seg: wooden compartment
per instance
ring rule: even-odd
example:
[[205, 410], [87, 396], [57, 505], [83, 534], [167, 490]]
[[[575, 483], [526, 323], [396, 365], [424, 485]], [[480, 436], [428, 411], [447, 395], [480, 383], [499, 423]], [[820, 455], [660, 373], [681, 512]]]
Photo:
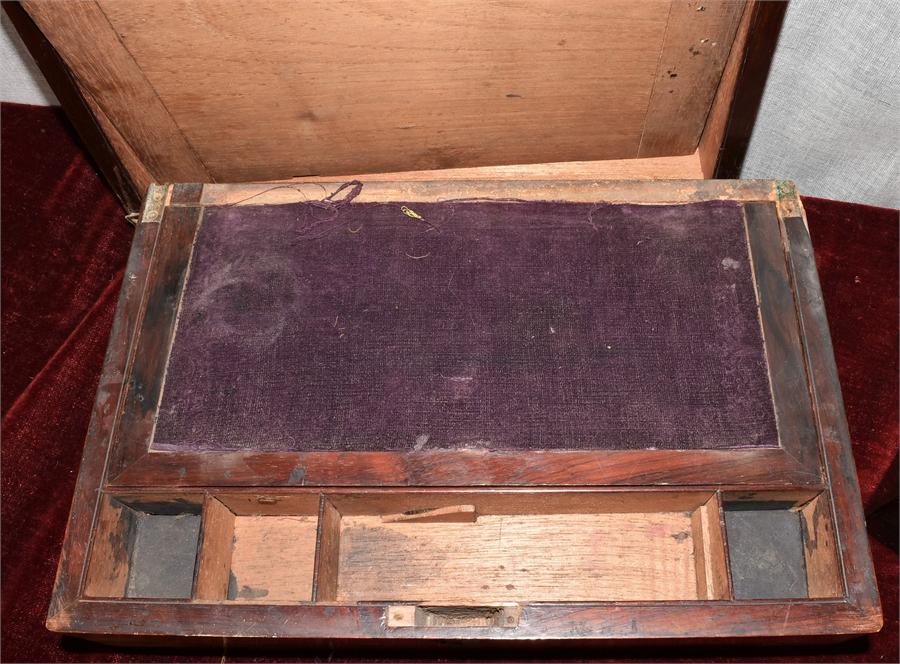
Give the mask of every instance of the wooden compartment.
[[792, 500], [780, 498], [765, 500], [764, 495], [737, 500], [727, 495], [724, 510], [730, 566], [735, 599], [762, 599], [835, 598], [843, 595], [841, 576], [835, 544], [831, 514], [827, 497], [821, 494], [811, 498], [802, 496]]
[[314, 495], [287, 497], [238, 495], [232, 496], [207, 497], [204, 506], [203, 536], [195, 597], [200, 600], [279, 601], [309, 601], [312, 596], [318, 517], [318, 497]]
[[101, 504], [99, 525], [92, 549], [91, 560], [85, 587], [85, 595], [90, 597], [187, 599], [191, 597], [196, 563], [201, 521], [199, 499], [159, 499], [152, 497], [131, 500], [106, 496]]
[[651, 493], [447, 494], [395, 494], [383, 496], [337, 495], [329, 497], [324, 509], [318, 599], [344, 602], [397, 601], [478, 603], [521, 602], [720, 599], [727, 595], [727, 571], [716, 495], [708, 492]]

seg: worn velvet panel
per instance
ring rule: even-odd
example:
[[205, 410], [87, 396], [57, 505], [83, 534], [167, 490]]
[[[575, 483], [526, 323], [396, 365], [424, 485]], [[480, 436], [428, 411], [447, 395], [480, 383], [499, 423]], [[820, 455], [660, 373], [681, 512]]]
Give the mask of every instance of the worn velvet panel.
[[733, 201], [660, 206], [470, 201], [413, 205], [418, 218], [403, 213], [401, 204], [239, 206], [207, 208], [198, 236], [168, 370], [153, 448], [160, 450], [405, 450], [479, 448], [509, 450], [569, 449], [724, 448], [777, 445], [777, 437], [741, 206]]

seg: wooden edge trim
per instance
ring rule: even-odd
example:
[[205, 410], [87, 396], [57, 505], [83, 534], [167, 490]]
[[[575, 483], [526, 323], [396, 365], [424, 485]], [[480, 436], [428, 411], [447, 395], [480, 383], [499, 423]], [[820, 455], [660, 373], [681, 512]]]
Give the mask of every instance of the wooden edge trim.
[[[201, 223], [202, 209], [194, 207], [166, 207], [160, 225], [158, 247], [151, 267], [139, 337], [136, 343], [135, 360], [128, 375], [128, 387], [108, 472], [116, 474], [146, 453], [150, 446], [163, 389], [169, 354], [176, 330], [181, 298], [188, 275], [195, 238]], [[151, 188], [152, 196], [160, 195], [160, 190]], [[151, 207], [149, 214], [156, 210]]]
[[[768, 180], [735, 180], [727, 181], [693, 180], [504, 180], [499, 179], [407, 181], [381, 175], [369, 175], [356, 178], [364, 184], [354, 203], [372, 202], [409, 201], [433, 202], [457, 198], [510, 198], [526, 200], [564, 200], [578, 202], [643, 203], [648, 204], [689, 203], [709, 200], [774, 201], [773, 183]], [[315, 180], [230, 184], [204, 184], [200, 200], [202, 206], [279, 204], [301, 202], [324, 197], [348, 181], [332, 178]]]
[[184, 184], [177, 184], [173, 185], [169, 205], [198, 205], [203, 191], [203, 185], [199, 183], [188, 183]]
[[865, 529], [865, 518], [839, 381], [823, 298], [808, 230], [803, 217], [786, 217], [783, 222], [790, 249], [790, 263], [797, 295], [800, 322], [803, 332], [807, 364], [810, 368], [812, 396], [816, 404], [816, 423], [822, 443], [826, 472], [831, 491], [831, 508], [837, 546], [841, 556], [848, 599], [878, 631], [882, 623], [882, 614], [876, 579]]
[[802, 349], [799, 321], [796, 312], [795, 297], [788, 268], [780, 221], [774, 203], [747, 203], [744, 208], [750, 253], [757, 291], [759, 310], [779, 439], [782, 448], [810, 473], [818, 475], [821, 471], [818, 434], [816, 428], [805, 359]]
[[[134, 154], [140, 155], [145, 169], [152, 177], [166, 176], [176, 180], [209, 179], [209, 173], [118, 34], [97, 0], [66, 3], [64, 10], [58, 3], [23, 0], [23, 7], [77, 78], [78, 86], [91, 97]], [[127, 103], [123, 103], [123, 91], [128, 91]]]
[[149, 267], [155, 249], [158, 225], [148, 224], [137, 227], [125, 271], [89, 426], [58, 566], [56, 579], [48, 613], [48, 626], [65, 621], [67, 612], [79, 596], [86, 570], [88, 549], [101, 499], [99, 488], [103, 482], [107, 457], [110, 452], [113, 433], [125, 390], [125, 377], [133, 357], [133, 340], [137, 334]]
[[728, 57], [712, 102], [698, 146], [697, 151], [703, 177], [710, 178], [714, 175], [730, 113], [735, 111], [732, 104], [747, 45], [747, 39], [755, 5], [758, 0], [748, 0], [744, 6]]
[[537, 452], [433, 451], [412, 452], [202, 453], [153, 452], [142, 455], [109, 482], [112, 487], [162, 486], [269, 486], [274, 487], [307, 486], [426, 486], [623, 485], [708, 484], [711, 477], [723, 484], [761, 484], [787, 486], [820, 486], [820, 476], [799, 465], [793, 457], [780, 448], [717, 450], [644, 450]]
[[[857, 634], [875, 631], [878, 627], [854, 606], [841, 600], [746, 601], [700, 601], [657, 603], [558, 604], [541, 602], [524, 606], [516, 629], [491, 626], [474, 631], [471, 627], [406, 628], [402, 636], [415, 639], [529, 639], [634, 641], [640, 639], [670, 639], [676, 642], [704, 638], [720, 642], [724, 638], [736, 638]], [[191, 603], [153, 602], [152, 610], [135, 611], [135, 607], [148, 607], [147, 602], [82, 600], [73, 609], [69, 622], [58, 631], [82, 634], [99, 633], [109, 635], [184, 636], [184, 625], [190, 625], [192, 635], [227, 637], [230, 643], [244, 638], [351, 639], [378, 639], [398, 637], [383, 621], [385, 608], [394, 604], [383, 602], [352, 605], [335, 603], [266, 605], [239, 603]]]
[[692, 179], [701, 179], [705, 177], [701, 167], [700, 155], [695, 152], [685, 155], [638, 159], [620, 159], [484, 166], [379, 173], [319, 176], [301, 176], [289, 180], [299, 182], [367, 180], [377, 179], [392, 181], [475, 180], [584, 180], [635, 179], [639, 180]]
[[715, 496], [718, 519], [717, 527], [723, 543], [723, 547], [725, 570], [725, 580], [726, 584], [725, 593], [725, 599], [734, 600], [734, 587], [731, 566], [731, 557], [727, 535], [725, 519], [724, 493], [727, 489], [720, 487]]
[[340, 539], [341, 535], [341, 523], [342, 515], [324, 493], [320, 498], [320, 505], [315, 556], [312, 601], [336, 601], [338, 592]]

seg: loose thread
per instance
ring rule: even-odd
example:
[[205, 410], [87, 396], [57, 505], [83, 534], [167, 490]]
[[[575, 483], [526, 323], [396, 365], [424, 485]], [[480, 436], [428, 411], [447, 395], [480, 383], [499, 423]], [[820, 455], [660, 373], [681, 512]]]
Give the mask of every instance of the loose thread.
[[[363, 183], [357, 180], [352, 180], [344, 183], [331, 193], [320, 183], [308, 183], [319, 187], [327, 194], [324, 198], [317, 200], [309, 200], [304, 191], [294, 184], [276, 185], [245, 198], [228, 204], [222, 207], [233, 207], [250, 200], [275, 190], [284, 189], [290, 189], [299, 193], [303, 196], [304, 202], [300, 204], [327, 211], [325, 215], [299, 230], [298, 234], [302, 239], [313, 240], [326, 236], [332, 229], [328, 229], [323, 233], [310, 237], [309, 234], [337, 217], [341, 209], [353, 201], [360, 193], [363, 187]], [[339, 194], [348, 189], [350, 190], [342, 197], [337, 199]], [[358, 232], [361, 228], [352, 232]]]
[[[334, 192], [329, 194], [327, 189], [320, 183], [316, 182], [306, 183], [320, 188], [327, 195], [321, 200], [309, 200], [299, 184], [292, 184], [276, 185], [234, 202], [226, 204], [222, 207], [233, 207], [273, 191], [281, 189], [290, 189], [302, 194], [304, 202], [316, 207], [329, 210], [342, 207], [357, 197], [363, 188], [363, 183], [357, 180], [342, 183]], [[335, 200], [336, 195], [348, 188], [352, 188], [350, 192], [341, 199]]]

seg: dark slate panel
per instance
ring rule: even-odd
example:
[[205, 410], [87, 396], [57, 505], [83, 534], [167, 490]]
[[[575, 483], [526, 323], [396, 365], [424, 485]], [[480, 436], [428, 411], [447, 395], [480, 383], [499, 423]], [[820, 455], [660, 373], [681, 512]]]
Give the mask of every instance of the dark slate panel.
[[190, 598], [199, 543], [201, 516], [194, 514], [175, 515], [136, 513], [136, 524], [126, 596], [133, 598], [151, 598], [184, 599]]
[[748, 509], [744, 504], [733, 507], [726, 505], [725, 520], [733, 585], [736, 599], [797, 598], [808, 598], [808, 589], [799, 513], [783, 509]]

